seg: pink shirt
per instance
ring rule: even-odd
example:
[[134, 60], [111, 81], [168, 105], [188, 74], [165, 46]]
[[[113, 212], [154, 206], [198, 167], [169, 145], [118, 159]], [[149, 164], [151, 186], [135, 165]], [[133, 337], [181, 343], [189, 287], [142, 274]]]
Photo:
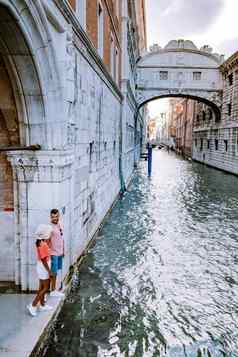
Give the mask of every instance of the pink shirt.
[[50, 254], [56, 256], [62, 256], [64, 253], [64, 247], [63, 232], [62, 227], [60, 223], [56, 224], [51, 224], [53, 229], [53, 231], [51, 235], [50, 244]]

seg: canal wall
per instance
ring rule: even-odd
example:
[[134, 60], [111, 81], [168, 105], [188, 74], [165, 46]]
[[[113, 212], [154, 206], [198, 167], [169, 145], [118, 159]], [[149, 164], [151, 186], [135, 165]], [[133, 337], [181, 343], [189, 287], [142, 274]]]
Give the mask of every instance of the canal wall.
[[207, 131], [200, 131], [195, 133], [195, 138], [193, 144], [193, 155], [192, 153], [193, 160], [200, 162], [212, 167], [234, 174], [238, 175], [238, 163], [237, 146], [236, 142], [237, 138], [238, 130], [237, 128], [231, 128], [221, 127], [218, 129], [211, 129]]

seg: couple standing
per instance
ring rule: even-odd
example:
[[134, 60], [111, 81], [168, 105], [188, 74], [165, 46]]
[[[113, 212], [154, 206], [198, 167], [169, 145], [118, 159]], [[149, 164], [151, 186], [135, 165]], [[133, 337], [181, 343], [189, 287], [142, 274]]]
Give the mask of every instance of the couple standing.
[[47, 225], [43, 224], [39, 225], [35, 233], [36, 243], [35, 241], [37, 260], [37, 273], [39, 281], [39, 287], [36, 296], [31, 304], [27, 306], [27, 308], [31, 316], [36, 316], [38, 305], [40, 311], [47, 311], [53, 308], [45, 303], [45, 294], [50, 288], [50, 296], [55, 297], [64, 297], [65, 294], [56, 289], [57, 276], [61, 272], [62, 275], [62, 269], [64, 253], [64, 248], [63, 229], [60, 223], [60, 215], [58, 209], [52, 209], [50, 213], [50, 219], [51, 223]]

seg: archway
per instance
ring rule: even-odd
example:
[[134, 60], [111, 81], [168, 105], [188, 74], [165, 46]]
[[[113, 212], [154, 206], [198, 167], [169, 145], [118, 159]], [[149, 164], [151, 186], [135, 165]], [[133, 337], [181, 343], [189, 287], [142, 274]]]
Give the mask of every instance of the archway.
[[215, 101], [207, 100], [209, 99], [202, 97], [204, 96], [198, 96], [190, 94], [184, 94], [186, 93], [177, 94], [170, 93], [166, 94], [163, 94], [149, 97], [139, 102], [137, 109], [137, 116], [139, 111], [139, 110], [145, 105], [152, 101], [160, 99], [173, 98], [184, 98], [194, 100], [205, 104], [212, 109], [216, 118], [216, 121], [219, 122], [221, 118], [221, 109], [219, 105]]
[[[0, 230], [1, 238], [0, 263], [0, 280], [5, 281], [14, 281], [15, 267], [14, 230], [14, 209], [13, 176], [12, 168], [10, 163], [7, 159], [7, 155], [3, 152], [0, 151]], [[20, 136], [17, 110], [12, 87], [8, 73], [2, 55], [0, 55], [0, 150], [3, 148], [8, 148], [14, 146], [20, 146]]]
[[[199, 130], [199, 125], [206, 123], [209, 126], [218, 124], [221, 118], [221, 110], [215, 103], [203, 98], [191, 95], [179, 95], [166, 95], [156, 96], [146, 100], [138, 105], [135, 117], [135, 129], [138, 125], [139, 110], [150, 103], [165, 99], [171, 99], [169, 107], [163, 115], [166, 119], [167, 125], [169, 127], [169, 131], [173, 131], [173, 134], [169, 135], [165, 141], [160, 143], [173, 147], [178, 152], [182, 154], [186, 157], [192, 157], [194, 137], [194, 131]], [[200, 121], [198, 117], [198, 106], [201, 110], [201, 105], [203, 109], [203, 117]], [[183, 110], [178, 114], [172, 114], [178, 104]], [[150, 123], [158, 128], [159, 128], [161, 124], [158, 126], [155, 122], [155, 117]], [[145, 147], [141, 147], [141, 151], [145, 151]], [[138, 132], [135, 131], [135, 136], [138, 136]], [[140, 142], [142, 137], [140, 133]]]
[[[40, 3], [36, 3], [28, 5], [23, 0], [16, 3], [6, 0], [0, 0], [0, 7], [0, 145], [0, 230], [1, 240], [0, 263], [0, 281], [10, 281], [26, 289], [29, 273], [26, 266], [32, 258], [29, 249], [29, 240], [28, 207], [28, 184], [24, 173], [25, 168], [23, 166], [23, 176], [19, 176], [19, 171], [15, 170], [15, 165], [21, 165], [20, 157], [24, 157], [24, 153], [34, 144], [44, 149], [50, 149], [52, 145], [52, 136], [51, 129], [54, 125], [49, 122], [50, 115], [53, 111], [52, 105], [55, 88], [59, 86], [56, 65], [50, 44], [51, 40], [44, 22], [46, 17]], [[7, 160], [11, 155], [11, 163]], [[19, 152], [22, 156], [17, 156]]]

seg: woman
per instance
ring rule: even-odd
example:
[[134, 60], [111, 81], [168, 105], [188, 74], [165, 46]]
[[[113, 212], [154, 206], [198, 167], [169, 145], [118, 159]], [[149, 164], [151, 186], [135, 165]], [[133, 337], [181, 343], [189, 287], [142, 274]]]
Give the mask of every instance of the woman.
[[37, 307], [39, 303], [39, 311], [47, 311], [52, 309], [52, 307], [45, 304], [45, 293], [48, 291], [50, 283], [50, 278], [52, 274], [50, 268], [51, 268], [50, 255], [50, 250], [48, 245], [46, 241], [50, 239], [52, 233], [52, 229], [51, 225], [40, 224], [42, 225], [39, 225], [35, 234], [36, 236], [36, 243], [37, 265], [37, 273], [39, 280], [39, 288], [36, 296], [32, 303], [27, 306], [27, 308], [31, 316], [37, 316]]

